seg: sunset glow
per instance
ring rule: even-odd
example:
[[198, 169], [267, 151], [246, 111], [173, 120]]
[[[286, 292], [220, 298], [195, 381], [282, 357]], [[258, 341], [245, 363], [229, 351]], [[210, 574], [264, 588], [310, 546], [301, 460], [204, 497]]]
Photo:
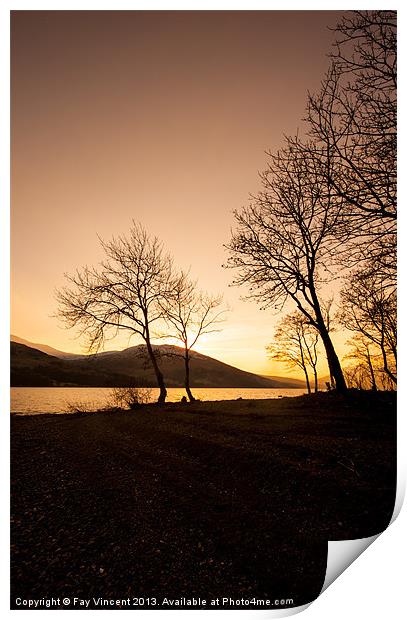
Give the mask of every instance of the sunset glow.
[[[285, 367], [268, 360], [265, 348], [272, 338], [277, 317], [240, 298], [246, 291], [230, 287], [234, 274], [222, 268], [235, 210], [247, 204], [249, 194], [259, 190], [257, 172], [266, 166], [265, 150], [279, 148], [285, 133], [294, 134], [304, 111], [307, 90], [316, 90], [325, 71], [332, 34], [327, 27], [335, 23], [341, 12], [153, 12], [19, 12], [12, 18], [12, 334], [71, 352], [83, 352], [83, 343], [56, 321], [54, 291], [62, 284], [64, 272], [72, 273], [78, 266], [96, 264], [102, 257], [97, 235], [105, 239], [128, 231], [132, 218], [142, 223], [150, 233], [159, 237], [180, 267], [189, 269], [202, 288], [212, 293], [222, 292], [231, 310], [221, 332], [203, 338], [195, 349], [241, 368], [264, 374], [286, 374]], [[108, 343], [108, 349], [123, 348], [136, 342], [125, 336]], [[337, 336], [339, 353], [344, 352], [343, 338]]]
[[207, 10], [89, 10], [11, 11], [11, 310], [9, 419], [10, 527], [10, 609], [174, 611], [270, 611], [280, 616], [303, 612], [393, 521], [399, 503], [397, 331], [397, 10], [215, 10], [210, 2]]

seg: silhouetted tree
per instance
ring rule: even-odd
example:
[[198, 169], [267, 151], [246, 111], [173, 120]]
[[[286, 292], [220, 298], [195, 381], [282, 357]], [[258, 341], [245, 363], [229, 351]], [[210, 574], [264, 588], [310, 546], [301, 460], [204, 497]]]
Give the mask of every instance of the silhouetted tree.
[[357, 272], [351, 275], [346, 286], [341, 293], [341, 310], [339, 314], [339, 319], [343, 326], [363, 337], [365, 342], [369, 342], [378, 347], [382, 358], [383, 370], [393, 382], [397, 382], [396, 370], [397, 352], [397, 307], [396, 294], [393, 288], [386, 285], [375, 271], [371, 270]]
[[369, 372], [367, 367], [364, 362], [353, 363], [351, 366], [346, 366], [343, 371], [345, 376], [348, 387], [351, 388], [361, 390], [367, 389], [369, 385]]
[[314, 328], [310, 326], [303, 314], [299, 312], [285, 316], [279, 323], [274, 335], [274, 341], [267, 348], [270, 358], [284, 363], [290, 368], [299, 367], [304, 373], [308, 393], [311, 393], [311, 388], [308, 370], [309, 366], [312, 370], [314, 382], [314, 391], [318, 392], [317, 361], [318, 363], [318, 333]]
[[285, 148], [274, 154], [269, 153], [269, 167], [261, 176], [263, 189], [246, 208], [235, 212], [237, 227], [228, 246], [230, 256], [227, 266], [237, 269], [238, 275], [233, 283], [250, 285], [248, 298], [261, 303], [263, 308], [272, 308], [281, 310], [288, 300], [292, 301], [307, 320], [319, 333], [325, 349], [330, 372], [339, 391], [346, 391], [346, 386], [340, 363], [329, 333], [320, 289], [333, 279], [332, 269], [343, 244], [337, 238], [337, 227], [341, 212], [342, 200], [332, 193], [320, 164], [324, 160], [329, 167], [329, 157], [316, 159], [313, 152], [321, 148], [311, 143], [303, 145], [298, 139], [287, 139]]
[[[358, 384], [356, 387], [364, 386], [368, 383], [371, 390], [377, 391], [377, 382], [376, 378], [377, 370], [377, 360], [378, 356], [375, 345], [371, 340], [367, 338], [362, 334], [356, 334], [353, 338], [349, 340], [347, 344], [351, 346], [351, 350], [344, 358], [354, 361], [353, 371], [357, 368]], [[353, 385], [348, 384], [350, 388]], [[351, 371], [348, 368], [348, 373]]]
[[343, 241], [343, 250], [337, 257], [349, 267], [356, 267], [342, 294], [342, 324], [380, 348], [384, 369], [391, 381], [395, 382], [396, 344], [395, 312], [396, 308], [396, 233], [397, 198], [396, 158], [397, 154], [397, 110], [396, 11], [354, 11], [346, 14], [335, 28], [337, 38], [331, 58], [331, 65], [318, 93], [309, 97], [307, 118], [310, 137], [323, 148], [314, 151], [314, 157], [320, 160], [321, 173], [326, 175], [326, 184], [336, 196], [343, 199], [336, 235]]
[[163, 311], [159, 301], [166, 295], [171, 284], [172, 272], [172, 260], [163, 250], [162, 245], [156, 237], [149, 237], [143, 227], [133, 222], [129, 235], [114, 238], [110, 241], [100, 241], [106, 257], [98, 267], [85, 267], [71, 275], [65, 275], [70, 285], [60, 289], [56, 295], [59, 305], [57, 316], [70, 328], [75, 327], [80, 328], [80, 335], [87, 335], [88, 351], [97, 351], [108, 337], [115, 337], [119, 331], [126, 331], [141, 337], [144, 342], [155, 373], [160, 392], [158, 402], [164, 402], [167, 394], [164, 379], [151, 343], [154, 328], [163, 318]]
[[312, 139], [324, 147], [318, 152], [330, 159], [329, 167], [324, 160], [320, 168], [326, 175], [326, 182], [339, 197], [343, 198], [342, 217], [348, 248], [346, 259], [348, 266], [352, 260], [355, 267], [361, 260], [374, 261], [376, 270], [395, 282], [396, 221], [397, 198], [396, 189], [396, 124], [397, 120], [396, 99], [397, 72], [396, 63], [396, 11], [352, 11], [345, 15], [335, 29], [337, 38], [331, 58], [331, 65], [318, 93], [309, 97], [307, 119]]
[[223, 298], [219, 296], [212, 296], [197, 290], [197, 283], [189, 279], [187, 274], [181, 272], [174, 280], [172, 285], [160, 302], [163, 310], [165, 320], [169, 328], [169, 334], [182, 342], [185, 371], [184, 385], [190, 402], [195, 400], [190, 387], [190, 352], [202, 335], [219, 331], [215, 326], [223, 320], [225, 310], [220, 310]]

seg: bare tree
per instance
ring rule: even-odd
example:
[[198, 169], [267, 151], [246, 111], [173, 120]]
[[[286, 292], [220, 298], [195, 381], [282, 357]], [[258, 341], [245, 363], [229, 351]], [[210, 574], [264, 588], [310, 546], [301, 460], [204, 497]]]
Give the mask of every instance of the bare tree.
[[[320, 168], [334, 194], [343, 199], [337, 235], [344, 242], [343, 251], [339, 257], [350, 267], [357, 267], [342, 294], [342, 323], [371, 343], [370, 347], [379, 347], [383, 362], [383, 370], [391, 381], [395, 383], [396, 341], [395, 311], [396, 307], [396, 231], [397, 197], [396, 159], [397, 153], [397, 102], [396, 11], [353, 11], [345, 14], [335, 29], [337, 37], [331, 57], [331, 65], [318, 93], [309, 97], [307, 119], [311, 138], [324, 147], [315, 153], [315, 157], [320, 159]], [[366, 358], [362, 364], [367, 364], [367, 371], [373, 380]], [[326, 156], [331, 162], [326, 166]], [[359, 381], [363, 374], [360, 368]]]
[[366, 389], [369, 384], [369, 374], [368, 370], [366, 366], [363, 362], [358, 362], [344, 368], [344, 372], [346, 379], [348, 387], [360, 390]]
[[[331, 58], [331, 65], [318, 93], [309, 97], [307, 119], [312, 139], [325, 147], [320, 151], [330, 157], [330, 167], [323, 162], [322, 167], [326, 174], [326, 181], [335, 193], [344, 200], [342, 216], [347, 237], [348, 248], [347, 261], [353, 260], [354, 266], [362, 260], [375, 261], [376, 269], [384, 271], [387, 277], [395, 281], [396, 221], [397, 200], [396, 175], [396, 148], [397, 126], [396, 92], [397, 82], [396, 53], [396, 11], [352, 11], [345, 15], [335, 29], [337, 38]], [[349, 237], [349, 227], [353, 233]]]
[[347, 344], [351, 345], [351, 350], [345, 357], [345, 358], [353, 361], [355, 366], [359, 369], [358, 376], [365, 375], [367, 380], [361, 383], [369, 382], [371, 391], [378, 391], [376, 375], [378, 370], [377, 367], [377, 360], [378, 356], [375, 345], [371, 340], [367, 338], [362, 334], [356, 334], [353, 338], [349, 340]]
[[395, 389], [395, 384], [392, 380], [387, 373], [382, 370], [379, 372], [380, 382], [381, 380], [382, 389], [389, 391], [394, 391]]
[[119, 331], [125, 331], [138, 336], [144, 341], [157, 381], [160, 392], [158, 402], [164, 402], [167, 394], [163, 375], [159, 366], [155, 352], [151, 343], [154, 328], [163, 320], [163, 311], [159, 301], [167, 294], [172, 276], [172, 259], [163, 250], [162, 245], [156, 237], [149, 237], [143, 226], [133, 223], [129, 235], [114, 238], [110, 241], [100, 241], [106, 257], [98, 267], [84, 267], [72, 275], [65, 275], [69, 285], [60, 289], [56, 295], [59, 306], [57, 316], [70, 328], [79, 328], [79, 333], [87, 337], [89, 353], [98, 351], [109, 337], [115, 337]]
[[397, 356], [397, 307], [396, 294], [393, 288], [389, 288], [375, 271], [371, 270], [355, 272], [350, 278], [347, 285], [341, 293], [342, 304], [339, 319], [343, 326], [361, 336], [365, 342], [369, 342], [378, 348], [381, 354], [383, 366], [383, 370], [393, 382], [397, 382], [396, 368]]
[[[272, 308], [278, 311], [290, 300], [319, 333], [325, 349], [330, 372], [338, 391], [346, 391], [346, 385], [339, 360], [330, 336], [321, 289], [336, 276], [335, 263], [342, 244], [337, 237], [337, 228], [340, 217], [342, 200], [333, 195], [314, 152], [320, 148], [312, 143], [303, 144], [297, 139], [287, 139], [285, 148], [274, 154], [269, 153], [269, 167], [261, 176], [263, 191], [253, 198], [250, 205], [235, 214], [238, 226], [228, 246], [230, 256], [227, 266], [237, 269], [238, 275], [233, 283], [250, 285], [248, 298], [261, 303], [263, 308]], [[323, 159], [329, 167], [329, 156]]]
[[299, 311], [285, 316], [279, 323], [275, 333], [273, 343], [266, 347], [271, 359], [284, 363], [290, 368], [298, 367], [303, 371], [305, 378], [308, 393], [311, 393], [311, 387], [308, 369], [311, 368], [313, 375], [315, 392], [318, 392], [317, 361], [318, 363], [318, 333], [314, 328], [310, 326], [305, 317]]
[[308, 323], [304, 320], [304, 343], [306, 350], [306, 358], [309, 364], [312, 369], [314, 384], [314, 392], [317, 393], [318, 391], [318, 375], [317, 371], [318, 355], [318, 351], [319, 335], [317, 331], [308, 325]]
[[220, 309], [223, 299], [221, 295], [212, 296], [197, 290], [197, 282], [189, 279], [187, 273], [181, 272], [174, 280], [172, 285], [160, 302], [163, 310], [165, 320], [170, 329], [169, 334], [181, 342], [183, 346], [183, 355], [185, 370], [184, 386], [191, 403], [195, 400], [190, 387], [190, 370], [191, 350], [202, 335], [219, 331], [216, 327], [223, 319], [225, 311]]

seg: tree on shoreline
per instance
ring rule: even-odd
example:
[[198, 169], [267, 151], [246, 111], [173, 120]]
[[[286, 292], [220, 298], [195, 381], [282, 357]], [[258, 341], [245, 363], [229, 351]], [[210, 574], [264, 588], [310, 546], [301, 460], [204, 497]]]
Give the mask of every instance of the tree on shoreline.
[[352, 387], [352, 378], [356, 383], [357, 388], [369, 381], [371, 391], [378, 391], [376, 375], [377, 371], [377, 361], [378, 355], [373, 352], [374, 344], [362, 334], [356, 334], [347, 344], [352, 346], [351, 352], [344, 357], [353, 361], [354, 365], [346, 370], [349, 377], [353, 370], [353, 375], [349, 386]]
[[[235, 212], [237, 227], [228, 246], [230, 254], [226, 267], [235, 268], [238, 274], [233, 284], [250, 286], [247, 298], [255, 300], [265, 308], [281, 310], [289, 299], [304, 316], [310, 325], [317, 330], [324, 346], [331, 376], [338, 391], [345, 392], [346, 386], [340, 362], [331, 339], [321, 288], [335, 277], [335, 264], [343, 243], [337, 240], [337, 227], [340, 220], [342, 201], [332, 194], [314, 154], [319, 147], [313, 144], [303, 144], [297, 139], [286, 139], [286, 147], [275, 154], [268, 153], [269, 161], [268, 169], [260, 175], [263, 189], [246, 208]], [[331, 165], [327, 156], [326, 165]]]
[[318, 351], [318, 332], [310, 326], [305, 317], [300, 312], [296, 312], [285, 316], [279, 323], [275, 333], [273, 343], [267, 346], [267, 350], [271, 359], [284, 363], [290, 368], [298, 367], [303, 371], [305, 378], [308, 393], [311, 394], [311, 388], [308, 367], [312, 369], [314, 384], [314, 391], [318, 392], [318, 378], [317, 373]]
[[127, 331], [142, 338], [146, 346], [149, 358], [154, 370], [160, 392], [158, 402], [165, 402], [167, 392], [163, 375], [155, 352], [151, 342], [155, 329], [163, 319], [163, 311], [159, 301], [168, 294], [172, 279], [172, 258], [164, 252], [161, 242], [155, 237], [150, 237], [141, 225], [134, 222], [128, 236], [121, 236], [108, 241], [99, 240], [107, 258], [97, 267], [85, 267], [77, 271], [72, 275], [65, 275], [69, 285], [57, 290], [56, 297], [59, 305], [57, 315], [68, 328], [79, 328], [79, 334], [87, 337], [89, 352], [97, 352], [108, 337], [114, 337], [121, 331]]
[[196, 401], [190, 387], [190, 351], [202, 335], [219, 331], [216, 327], [223, 319], [225, 311], [220, 309], [223, 299], [222, 295], [212, 296], [197, 290], [197, 283], [189, 279], [187, 274], [182, 271], [174, 280], [171, 288], [160, 302], [163, 310], [164, 319], [170, 329], [170, 335], [180, 341], [183, 346], [183, 356], [185, 372], [184, 379], [185, 388], [190, 402]]
[[[384, 373], [394, 382], [396, 353], [394, 316], [396, 277], [396, 213], [397, 209], [396, 176], [396, 81], [396, 11], [353, 11], [344, 15], [334, 30], [337, 36], [330, 67], [317, 94], [309, 95], [305, 129], [308, 141], [286, 136], [284, 148], [269, 156], [268, 169], [260, 175], [263, 188], [249, 206], [234, 214], [238, 225], [228, 246], [230, 255], [227, 266], [235, 268], [239, 272], [234, 284], [250, 286], [247, 298], [260, 302], [263, 307], [280, 311], [290, 300], [318, 332], [325, 347], [331, 378], [339, 391], [346, 391], [346, 382], [324, 318], [322, 293], [324, 285], [353, 269], [352, 279], [362, 284], [367, 272], [374, 275], [375, 315], [373, 331], [365, 328], [365, 336], [376, 342], [382, 351]], [[352, 325], [365, 311], [362, 298], [352, 300], [351, 286], [346, 286], [341, 297]]]
[[379, 350], [382, 361], [382, 370], [395, 385], [397, 381], [396, 367], [397, 357], [397, 303], [395, 291], [384, 283], [378, 274], [371, 270], [369, 271], [359, 271], [351, 275], [347, 285], [341, 292], [341, 308], [339, 319], [343, 326], [368, 342]]

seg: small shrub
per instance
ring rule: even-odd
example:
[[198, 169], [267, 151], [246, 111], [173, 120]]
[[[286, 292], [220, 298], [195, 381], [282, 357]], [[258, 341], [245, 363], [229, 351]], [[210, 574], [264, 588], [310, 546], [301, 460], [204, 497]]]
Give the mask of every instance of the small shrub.
[[94, 412], [97, 408], [96, 404], [88, 401], [74, 401], [70, 402], [68, 401], [65, 405], [65, 411], [69, 413], [83, 413]]
[[125, 408], [133, 410], [139, 408], [140, 406], [151, 402], [151, 397], [152, 391], [150, 388], [132, 387], [121, 387], [117, 388], [112, 388], [110, 395], [112, 406], [121, 408]]

